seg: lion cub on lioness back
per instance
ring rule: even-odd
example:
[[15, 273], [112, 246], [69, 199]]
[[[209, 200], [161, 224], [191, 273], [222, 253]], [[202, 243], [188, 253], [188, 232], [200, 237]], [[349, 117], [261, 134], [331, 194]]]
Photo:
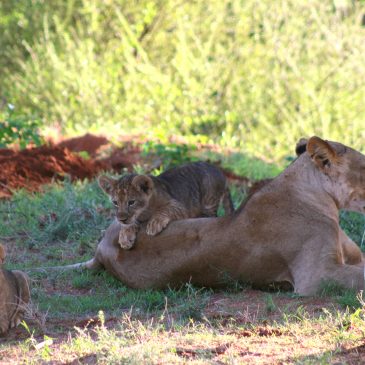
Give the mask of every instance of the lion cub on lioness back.
[[130, 249], [135, 241], [139, 223], [147, 222], [146, 233], [150, 235], [155, 235], [161, 232], [171, 221], [188, 218], [216, 216], [219, 203], [222, 201], [226, 215], [233, 211], [233, 206], [225, 177], [221, 170], [214, 166], [203, 162], [188, 164], [168, 170], [156, 177], [149, 175], [128, 174], [117, 180], [104, 176], [99, 177], [99, 183], [101, 187], [110, 197], [117, 210], [116, 217], [122, 225], [119, 237], [119, 243], [122, 248]]

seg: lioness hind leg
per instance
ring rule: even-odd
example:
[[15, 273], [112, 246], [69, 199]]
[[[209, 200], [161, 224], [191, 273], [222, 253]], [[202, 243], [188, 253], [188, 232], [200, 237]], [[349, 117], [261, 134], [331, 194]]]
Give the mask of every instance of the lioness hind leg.
[[364, 264], [363, 266], [343, 264], [343, 265], [335, 264], [330, 268], [318, 267], [317, 270], [313, 270], [306, 278], [302, 271], [301, 280], [295, 280], [294, 291], [301, 295], [313, 295], [317, 294], [321, 286], [321, 283], [325, 280], [331, 280], [346, 288], [358, 290], [364, 290]]
[[361, 263], [362, 261], [363, 263], [363, 257], [362, 253], [360, 249], [346, 234], [346, 233], [341, 230], [340, 231], [340, 242], [342, 247], [344, 260], [344, 263], [352, 265], [356, 265]]

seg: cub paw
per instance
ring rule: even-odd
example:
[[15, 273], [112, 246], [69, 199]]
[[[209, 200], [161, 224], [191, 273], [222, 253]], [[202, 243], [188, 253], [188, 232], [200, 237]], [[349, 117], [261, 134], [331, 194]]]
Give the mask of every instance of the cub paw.
[[135, 226], [125, 226], [127, 227], [122, 227], [119, 233], [119, 237], [118, 242], [122, 249], [131, 249], [135, 243], [137, 230]]
[[169, 219], [167, 218], [152, 218], [148, 223], [146, 228], [146, 232], [147, 234], [152, 236], [156, 235], [162, 231], [168, 224], [169, 223]]

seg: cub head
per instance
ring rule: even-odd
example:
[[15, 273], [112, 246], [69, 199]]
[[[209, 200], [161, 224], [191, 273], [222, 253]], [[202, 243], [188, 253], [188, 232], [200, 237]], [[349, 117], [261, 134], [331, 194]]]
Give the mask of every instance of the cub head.
[[128, 174], [117, 180], [106, 176], [99, 177], [99, 185], [110, 197], [113, 204], [116, 208], [116, 218], [123, 224], [130, 224], [138, 221], [138, 218], [148, 207], [150, 199], [154, 190], [154, 184], [152, 178], [146, 175]]
[[365, 214], [365, 155], [351, 148], [336, 142], [325, 141], [318, 137], [311, 137], [309, 140], [302, 139], [297, 143], [296, 152], [298, 156], [307, 153], [310, 157], [314, 166], [327, 176], [328, 176], [332, 183], [332, 190], [339, 204], [339, 208], [359, 212]]

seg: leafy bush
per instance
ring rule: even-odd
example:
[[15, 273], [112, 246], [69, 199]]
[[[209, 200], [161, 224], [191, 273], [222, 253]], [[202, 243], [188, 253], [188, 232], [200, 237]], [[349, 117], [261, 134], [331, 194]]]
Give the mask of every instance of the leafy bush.
[[55, 0], [51, 2], [38, 0], [22, 0], [15, 3], [0, 6], [0, 31], [6, 35], [0, 40], [1, 59], [0, 72], [5, 97], [27, 113], [39, 115], [46, 124], [59, 123], [67, 131], [103, 130], [112, 134], [139, 132], [155, 135], [181, 134], [202, 136], [207, 140], [235, 147], [256, 156], [280, 160], [291, 150], [299, 137], [317, 134], [326, 138], [342, 141], [356, 148], [363, 148], [365, 136], [363, 126], [365, 87], [364, 43], [365, 31], [361, 24], [365, 2], [348, 2], [347, 12], [340, 11], [333, 0], [289, 1], [254, 0], [194, 1], [164, 0], [119, 1]]
[[197, 161], [197, 157], [193, 156], [192, 152], [196, 150], [195, 146], [191, 145], [170, 143], [171, 144], [162, 144], [151, 141], [145, 142], [142, 147], [142, 156], [146, 156], [152, 154], [157, 156], [161, 159], [162, 163], [162, 170], [165, 170], [174, 167], [178, 166], [185, 163]]
[[27, 117], [23, 115], [15, 113], [13, 105], [9, 105], [7, 110], [0, 114], [0, 147], [6, 147], [10, 145], [16, 144], [20, 146], [20, 148], [25, 148], [28, 144], [32, 143], [37, 146], [42, 143], [42, 139], [39, 133], [40, 122], [38, 119]]

